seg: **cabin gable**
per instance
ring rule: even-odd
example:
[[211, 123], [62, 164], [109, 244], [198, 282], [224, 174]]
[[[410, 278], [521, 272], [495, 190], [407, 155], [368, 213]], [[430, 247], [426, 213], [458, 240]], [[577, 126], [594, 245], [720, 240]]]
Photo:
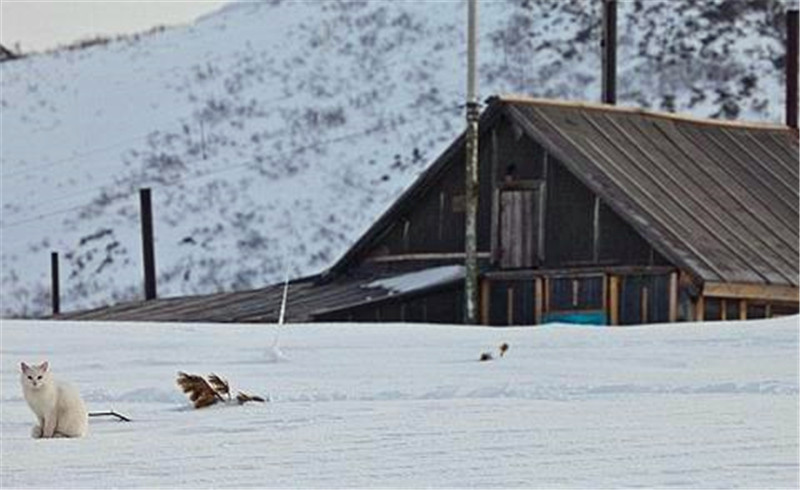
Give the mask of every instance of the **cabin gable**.
[[[478, 250], [483, 270], [539, 269], [607, 265], [669, 265], [638, 232], [572, 174], [570, 170], [507, 117], [497, 117], [493, 125], [483, 131], [479, 144], [479, 177]], [[464, 145], [444, 156], [445, 160], [434, 164], [439, 166], [436, 178], [427, 182], [396, 206], [400, 209], [378, 229], [370, 231], [375, 235], [370, 244], [352, 258], [342, 272], [349, 275], [358, 275], [374, 269], [398, 271], [464, 261]]]

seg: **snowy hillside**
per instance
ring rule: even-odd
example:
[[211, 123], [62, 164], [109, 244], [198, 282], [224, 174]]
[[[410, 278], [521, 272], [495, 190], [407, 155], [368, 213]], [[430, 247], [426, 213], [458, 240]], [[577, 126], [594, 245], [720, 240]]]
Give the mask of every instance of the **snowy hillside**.
[[[463, 0], [432, 2], [269, 2], [232, 4], [188, 27], [171, 29], [77, 49], [38, 55], [0, 65], [2, 123], [2, 314], [11, 315], [43, 314], [49, 309], [49, 251], [61, 252], [63, 310], [72, 310], [141, 296], [138, 188], [153, 188], [159, 294], [164, 296], [256, 287], [281, 280], [287, 261], [293, 276], [316, 273], [331, 265], [463, 128], [465, 7]], [[620, 8], [619, 103], [712, 116], [777, 121], [782, 119], [783, 12], [787, 2], [623, 2]], [[572, 99], [599, 99], [599, 3], [587, 0], [559, 1], [481, 1], [480, 14], [480, 94], [511, 92]]]
[[[275, 364], [270, 353], [276, 326], [127, 324], [3, 321], [0, 376], [2, 390], [0, 487], [7, 488], [431, 488], [622, 488], [798, 488], [798, 320], [797, 316], [774, 320], [619, 328], [549, 326], [538, 328], [475, 328], [451, 326], [363, 324], [282, 327], [279, 345], [285, 359]], [[78, 386], [92, 411], [114, 409], [135, 419], [130, 423], [91, 418], [88, 439], [32, 440], [29, 433], [34, 420], [21, 395], [17, 370], [21, 361], [36, 363], [48, 358], [54, 373]], [[204, 375], [214, 372], [230, 380], [233, 389], [271, 397], [271, 403], [192, 409], [174, 382], [178, 370]], [[503, 359], [478, 363], [480, 352], [495, 353], [503, 341], [511, 345]]]

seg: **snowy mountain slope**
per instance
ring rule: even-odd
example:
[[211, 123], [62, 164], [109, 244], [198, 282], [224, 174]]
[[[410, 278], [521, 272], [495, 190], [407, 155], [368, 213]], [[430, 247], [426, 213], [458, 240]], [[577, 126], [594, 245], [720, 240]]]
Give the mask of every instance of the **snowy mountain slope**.
[[[454, 326], [363, 324], [281, 326], [279, 346], [287, 358], [278, 364], [265, 357], [276, 334], [275, 326], [71, 323], [4, 320], [2, 324], [0, 487], [7, 488], [589, 488], [798, 488], [798, 316], [770, 320], [614, 328], [548, 326], [540, 328], [469, 328]], [[37, 362], [47, 358], [55, 374], [79, 387], [91, 411], [114, 409], [133, 418], [131, 424], [92, 418], [88, 438], [77, 440], [32, 440], [29, 433], [34, 420], [19, 390], [19, 362]], [[213, 371], [229, 380], [233, 389], [271, 397], [271, 403], [193, 410], [174, 382], [178, 370], [206, 376]], [[489, 362], [476, 361], [483, 350], [495, 353], [503, 341], [511, 346], [504, 358]]]
[[[316, 273], [330, 265], [463, 128], [465, 3], [456, 0], [435, 2], [293, 2], [235, 3], [191, 25], [79, 49], [50, 53], [0, 65], [2, 122], [2, 314], [11, 315], [45, 314], [49, 303], [49, 251], [61, 252], [63, 308], [70, 310], [137, 297], [142, 293], [137, 189], [147, 186], [153, 188], [159, 295], [173, 295], [257, 287], [280, 279], [287, 264], [293, 275]], [[780, 121], [782, 117], [782, 2], [633, 2], [620, 5], [620, 103], [713, 116]], [[598, 100], [600, 69], [598, 3], [587, 1], [481, 1], [480, 94], [513, 92], [552, 97]]]

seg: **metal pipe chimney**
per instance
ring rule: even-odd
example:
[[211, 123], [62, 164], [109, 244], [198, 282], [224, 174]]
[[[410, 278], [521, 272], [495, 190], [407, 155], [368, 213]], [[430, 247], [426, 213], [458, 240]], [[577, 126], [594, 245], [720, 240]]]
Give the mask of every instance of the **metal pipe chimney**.
[[477, 41], [477, 0], [469, 0], [468, 4], [467, 91], [466, 116], [467, 126], [466, 134], [465, 199], [465, 301], [464, 324], [478, 324], [478, 274], [477, 251], [477, 222], [479, 189], [478, 184], [478, 146], [479, 134], [478, 130], [479, 108], [477, 94], [476, 55]]
[[786, 77], [786, 104], [785, 113], [787, 126], [798, 129], [798, 55], [800, 51], [800, 47], [798, 41], [798, 10], [793, 9], [787, 11], [786, 25], [787, 31], [786, 61], [785, 63]]
[[603, 32], [602, 45], [603, 49], [602, 62], [602, 102], [608, 104], [616, 104], [616, 59], [617, 37], [617, 0], [603, 0]]

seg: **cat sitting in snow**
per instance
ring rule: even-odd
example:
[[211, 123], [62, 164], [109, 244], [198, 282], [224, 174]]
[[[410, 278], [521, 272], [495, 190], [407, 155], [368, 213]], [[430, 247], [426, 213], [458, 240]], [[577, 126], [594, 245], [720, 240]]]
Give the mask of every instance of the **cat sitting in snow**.
[[88, 414], [84, 403], [76, 389], [69, 385], [58, 381], [54, 379], [48, 369], [49, 365], [45, 362], [38, 366], [29, 366], [23, 362], [21, 366], [21, 382], [24, 396], [29, 406], [38, 419], [38, 425], [34, 426], [32, 432], [32, 438], [73, 437], [82, 437], [86, 435], [88, 427]]

